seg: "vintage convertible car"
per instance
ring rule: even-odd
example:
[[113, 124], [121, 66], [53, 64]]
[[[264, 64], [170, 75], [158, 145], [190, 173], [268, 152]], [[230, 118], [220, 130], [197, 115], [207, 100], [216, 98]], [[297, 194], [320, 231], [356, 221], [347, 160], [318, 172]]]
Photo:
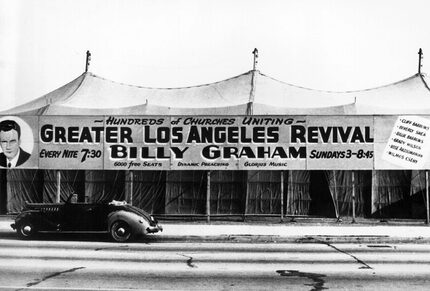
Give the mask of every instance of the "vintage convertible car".
[[163, 230], [155, 218], [143, 210], [121, 201], [114, 201], [103, 203], [71, 203], [72, 194], [65, 203], [27, 203], [22, 211], [15, 219], [15, 222], [11, 226], [17, 233], [20, 237], [25, 239], [32, 237], [40, 231], [66, 232], [71, 231], [80, 231], [89, 232], [104, 231], [109, 232], [114, 241], [121, 242], [125, 242], [140, 234], [156, 233]]

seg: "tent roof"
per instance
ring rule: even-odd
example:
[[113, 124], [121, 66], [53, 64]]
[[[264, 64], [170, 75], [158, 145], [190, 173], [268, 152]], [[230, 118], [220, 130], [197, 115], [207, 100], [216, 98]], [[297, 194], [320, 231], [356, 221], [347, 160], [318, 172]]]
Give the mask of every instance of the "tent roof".
[[256, 71], [250, 71], [235, 77], [213, 83], [203, 85], [179, 88], [156, 88], [128, 85], [108, 80], [89, 72], [84, 73], [72, 81], [49, 93], [30, 102], [0, 113], [11, 115], [243, 115], [248, 114], [252, 103], [252, 114], [259, 115], [327, 115], [404, 114], [430, 114], [430, 90], [427, 84], [425, 75], [416, 74], [404, 80], [384, 86], [363, 90], [339, 92], [324, 91], [305, 88], [282, 82]]

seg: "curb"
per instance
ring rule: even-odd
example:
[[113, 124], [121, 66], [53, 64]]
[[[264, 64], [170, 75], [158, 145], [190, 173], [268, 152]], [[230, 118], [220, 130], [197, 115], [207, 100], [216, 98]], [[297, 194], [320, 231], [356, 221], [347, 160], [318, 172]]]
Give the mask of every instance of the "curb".
[[[150, 243], [178, 243], [182, 242], [211, 243], [249, 243], [292, 244], [375, 244], [375, 247], [384, 247], [383, 244], [430, 244], [430, 238], [418, 237], [403, 237], [381, 236], [368, 236], [364, 235], [354, 236], [335, 236], [315, 235], [289, 236], [267, 235], [242, 235], [238, 234], [210, 235], [165, 235], [156, 234], [143, 237], [143, 241]], [[52, 240], [54, 235], [58, 240], [82, 240], [86, 241], [99, 240], [101, 232], [93, 234], [88, 233], [84, 233], [84, 240], [81, 233], [73, 233], [67, 232], [62, 234], [53, 232], [51, 236], [45, 237], [49, 240]], [[2, 230], [0, 233], [0, 238], [13, 239], [19, 239], [13, 230]], [[45, 235], [49, 235], [47, 232]]]
[[323, 236], [325, 235], [315, 236], [306, 235], [300, 236], [287, 236], [265, 235], [225, 235], [203, 236], [188, 235], [178, 236], [160, 235], [162, 236], [157, 236], [151, 237], [151, 240], [156, 240], [160, 242], [214, 242], [237, 243], [289, 243], [312, 244], [318, 243], [327, 244], [337, 243], [380, 244], [430, 244], [430, 238], [418, 237], [401, 237], [379, 236]]

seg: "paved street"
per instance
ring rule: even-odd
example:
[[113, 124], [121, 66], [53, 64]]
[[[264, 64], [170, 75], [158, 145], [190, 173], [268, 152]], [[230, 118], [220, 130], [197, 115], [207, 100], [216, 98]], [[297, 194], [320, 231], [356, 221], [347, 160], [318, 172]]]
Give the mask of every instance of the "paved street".
[[426, 244], [333, 244], [321, 242], [296, 244], [290, 243], [164, 242], [158, 239], [144, 240], [123, 244], [109, 242], [104, 236], [52, 235], [39, 240], [27, 241], [17, 240], [13, 236], [0, 238], [0, 288], [8, 290], [60, 290], [131, 290], [136, 289], [193, 290], [235, 290], [239, 289], [258, 290], [404, 290], [427, 290], [430, 282], [430, 246]]

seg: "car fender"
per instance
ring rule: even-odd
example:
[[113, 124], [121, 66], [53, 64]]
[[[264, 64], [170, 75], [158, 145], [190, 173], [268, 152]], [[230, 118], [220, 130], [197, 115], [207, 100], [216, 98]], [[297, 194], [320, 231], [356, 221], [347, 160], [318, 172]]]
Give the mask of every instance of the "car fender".
[[22, 212], [16, 216], [14, 225], [13, 226], [14, 229], [18, 227], [21, 222], [27, 219], [28, 219], [34, 224], [39, 227], [40, 226], [41, 218], [40, 212], [35, 210], [28, 210], [23, 212]]
[[28, 210], [30, 211], [25, 211], [20, 213], [15, 219], [15, 222], [18, 223], [23, 220], [26, 219], [30, 219], [34, 221], [32, 222], [37, 222], [37, 220], [40, 220], [41, 216], [39, 211], [33, 210]]
[[113, 223], [120, 220], [126, 222], [131, 228], [133, 232], [133, 234], [146, 234], [148, 233], [147, 228], [150, 226], [148, 221], [143, 217], [136, 214], [132, 212], [122, 210], [118, 210], [118, 211], [113, 212], [108, 215], [108, 231], [110, 232]]

